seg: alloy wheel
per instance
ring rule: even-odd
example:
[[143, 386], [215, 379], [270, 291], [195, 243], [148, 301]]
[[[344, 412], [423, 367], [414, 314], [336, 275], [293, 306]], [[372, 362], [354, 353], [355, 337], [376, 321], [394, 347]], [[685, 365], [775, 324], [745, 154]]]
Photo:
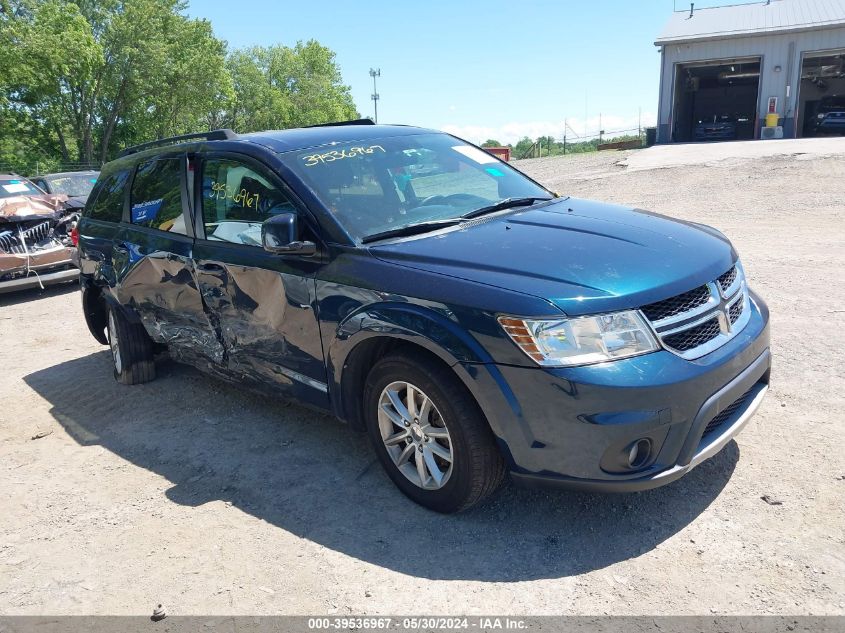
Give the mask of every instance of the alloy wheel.
[[397, 381], [386, 386], [380, 396], [378, 406], [378, 423], [382, 441], [396, 468], [411, 482], [422, 489], [435, 490], [442, 488], [448, 481], [453, 469], [452, 441], [444, 420], [434, 403], [421, 389], [406, 381]]
[[115, 370], [119, 375], [122, 371], [122, 360], [120, 350], [116, 324], [113, 312], [109, 311], [108, 326], [109, 343], [112, 354]]

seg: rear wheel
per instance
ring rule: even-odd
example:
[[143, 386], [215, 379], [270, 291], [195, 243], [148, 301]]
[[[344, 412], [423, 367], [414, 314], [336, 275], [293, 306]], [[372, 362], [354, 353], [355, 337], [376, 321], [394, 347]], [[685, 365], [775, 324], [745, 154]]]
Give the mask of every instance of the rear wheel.
[[416, 358], [403, 354], [394, 354], [379, 361], [370, 372], [364, 389], [364, 403], [368, 432], [382, 465], [396, 485], [409, 497], [418, 503], [435, 511], [449, 513], [467, 509], [491, 494], [500, 484], [504, 475], [504, 464], [490, 429], [472, 397], [449, 369], [426, 357]]
[[154, 345], [141, 324], [129, 322], [116, 308], [110, 307], [108, 313], [107, 329], [109, 345], [111, 351], [115, 379], [122, 384], [130, 385], [148, 382], [155, 378]]

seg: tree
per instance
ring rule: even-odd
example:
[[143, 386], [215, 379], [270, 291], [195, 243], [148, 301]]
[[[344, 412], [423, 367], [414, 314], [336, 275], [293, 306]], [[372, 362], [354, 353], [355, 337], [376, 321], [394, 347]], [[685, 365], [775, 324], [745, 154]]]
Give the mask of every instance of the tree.
[[313, 40], [304, 43], [299, 41], [293, 48], [284, 46], [256, 47], [235, 51], [229, 56], [227, 67], [232, 77], [234, 94], [226, 120], [229, 127], [244, 132], [268, 129], [279, 129], [353, 119], [358, 117], [348, 86], [343, 84], [334, 52]]
[[[52, 139], [66, 161], [70, 158], [73, 139], [79, 147], [85, 142], [81, 131], [85, 124], [86, 113], [74, 105], [88, 104], [90, 98], [79, 88], [92, 81], [96, 68], [103, 63], [102, 53], [93, 37], [86, 21], [76, 5], [65, 5], [57, 0], [48, 0], [43, 2], [21, 2], [16, 11], [4, 6], [2, 29], [2, 53], [0, 64], [6, 72], [4, 115], [18, 121], [17, 134], [26, 136], [40, 145]], [[67, 134], [72, 131], [80, 131], [79, 137], [69, 139]]]
[[194, 129], [205, 119], [215, 98], [231, 95], [231, 84], [225, 69], [225, 44], [214, 37], [209, 22], [190, 19], [183, 14], [185, 4], [176, 0], [29, 0], [26, 11], [3, 12], [3, 39], [3, 67], [12, 69], [8, 90], [8, 110], [31, 118], [37, 129], [53, 138], [65, 162], [73, 157], [82, 162], [104, 161], [110, 155], [116, 130], [124, 143]]
[[103, 162], [119, 148], [158, 138], [211, 128], [230, 127], [242, 132], [315, 124], [358, 117], [348, 86], [344, 86], [334, 52], [313, 40], [290, 46], [256, 47], [227, 53], [226, 43], [214, 36], [210, 22], [187, 17], [184, 0], [0, 0], [0, 161], [22, 170], [32, 169], [36, 162]]
[[501, 143], [499, 141], [491, 139], [488, 139], [481, 144], [482, 147], [502, 147]]
[[526, 136], [517, 142], [514, 148], [514, 156], [517, 158], [522, 158], [531, 148], [534, 144], [533, 140]]

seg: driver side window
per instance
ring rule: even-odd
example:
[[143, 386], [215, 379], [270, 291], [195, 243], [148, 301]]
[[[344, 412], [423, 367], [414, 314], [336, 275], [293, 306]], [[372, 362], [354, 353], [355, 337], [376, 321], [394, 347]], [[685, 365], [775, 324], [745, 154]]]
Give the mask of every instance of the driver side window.
[[204, 162], [202, 176], [202, 208], [206, 239], [261, 247], [261, 224], [270, 217], [283, 213], [295, 213], [296, 209], [285, 194], [265, 177], [242, 163], [228, 159], [212, 159]]

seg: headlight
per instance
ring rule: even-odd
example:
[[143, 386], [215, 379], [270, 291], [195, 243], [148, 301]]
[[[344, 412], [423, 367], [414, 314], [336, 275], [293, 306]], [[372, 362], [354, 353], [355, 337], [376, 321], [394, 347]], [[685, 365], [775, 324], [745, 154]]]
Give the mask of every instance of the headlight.
[[657, 342], [641, 316], [635, 310], [609, 314], [567, 319], [534, 320], [500, 316], [499, 322], [510, 337], [529, 357], [542, 366], [575, 366], [621, 359], [656, 351], [658, 347]]
[[821, 113], [817, 115], [818, 117], [818, 119], [824, 119], [826, 115], [823, 113]]

